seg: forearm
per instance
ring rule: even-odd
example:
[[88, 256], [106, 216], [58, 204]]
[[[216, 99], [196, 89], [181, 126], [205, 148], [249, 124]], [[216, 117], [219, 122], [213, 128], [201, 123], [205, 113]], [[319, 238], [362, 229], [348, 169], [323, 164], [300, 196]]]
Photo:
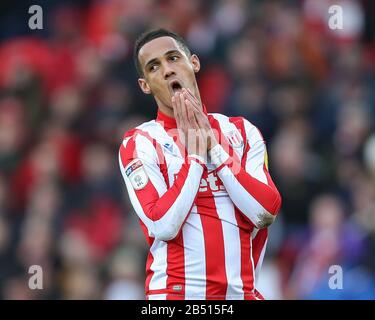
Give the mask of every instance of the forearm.
[[220, 145], [216, 145], [210, 152], [211, 161], [217, 168], [217, 173], [233, 202], [240, 210], [256, 227], [261, 228], [268, 226], [272, 223], [281, 206], [281, 197], [266, 169], [264, 172], [267, 178], [267, 184], [260, 181], [246, 172], [245, 168], [241, 167], [241, 164], [236, 157], [230, 157]]
[[203, 166], [195, 158], [188, 157], [189, 162], [183, 164], [172, 186], [163, 193], [155, 187], [156, 183], [150, 179], [145, 188], [134, 191], [127, 180], [127, 187], [131, 201], [136, 211], [148, 228], [152, 236], [165, 241], [173, 239], [179, 232], [190, 211], [197, 194], [203, 170]]

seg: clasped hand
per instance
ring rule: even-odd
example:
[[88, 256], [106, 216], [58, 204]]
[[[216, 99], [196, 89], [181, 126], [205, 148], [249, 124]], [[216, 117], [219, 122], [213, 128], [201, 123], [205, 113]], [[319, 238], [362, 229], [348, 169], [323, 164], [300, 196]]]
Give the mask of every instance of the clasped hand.
[[185, 144], [188, 154], [195, 154], [207, 159], [207, 152], [217, 144], [217, 140], [206, 115], [203, 111], [202, 105], [189, 89], [184, 88], [180, 91], [175, 93], [172, 98], [172, 104], [179, 134], [181, 142]]

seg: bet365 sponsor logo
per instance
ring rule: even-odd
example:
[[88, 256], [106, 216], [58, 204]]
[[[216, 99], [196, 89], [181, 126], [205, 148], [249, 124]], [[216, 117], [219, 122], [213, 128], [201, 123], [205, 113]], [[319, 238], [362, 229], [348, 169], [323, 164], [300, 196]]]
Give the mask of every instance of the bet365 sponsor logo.
[[[207, 174], [207, 177], [203, 176], [201, 180], [199, 190], [197, 190], [201, 193], [208, 192], [214, 192], [223, 191], [226, 189], [225, 188], [221, 181], [218, 177], [215, 171]], [[177, 177], [177, 174], [174, 175], [175, 181]]]
[[199, 192], [205, 192], [210, 191], [214, 192], [217, 191], [221, 191], [225, 190], [224, 186], [221, 181], [218, 177], [216, 173], [217, 172], [212, 172], [207, 175], [207, 178], [202, 177], [200, 184]]

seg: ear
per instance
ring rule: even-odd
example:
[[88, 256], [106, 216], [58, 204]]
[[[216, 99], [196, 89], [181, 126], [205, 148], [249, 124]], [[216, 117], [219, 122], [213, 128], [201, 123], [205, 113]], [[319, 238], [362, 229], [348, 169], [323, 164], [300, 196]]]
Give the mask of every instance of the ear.
[[190, 60], [192, 64], [194, 72], [197, 73], [199, 72], [200, 68], [200, 61], [197, 55], [196, 54], [192, 54]]
[[151, 90], [148, 84], [144, 78], [139, 78], [138, 81], [138, 83], [142, 91], [146, 94], [151, 94]]

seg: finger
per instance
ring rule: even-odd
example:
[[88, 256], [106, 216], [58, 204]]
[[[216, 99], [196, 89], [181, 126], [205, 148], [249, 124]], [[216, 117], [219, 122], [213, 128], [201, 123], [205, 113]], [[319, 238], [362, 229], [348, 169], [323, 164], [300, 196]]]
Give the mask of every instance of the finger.
[[176, 102], [178, 106], [178, 110], [177, 108], [179, 115], [179, 119], [180, 117], [181, 122], [185, 122], [185, 116], [186, 112], [185, 111], [185, 107], [183, 101], [181, 100], [180, 93], [176, 93]]
[[200, 102], [194, 97], [189, 88], [188, 90], [184, 89], [185, 90], [184, 94], [186, 98], [187, 99], [192, 102], [191, 103], [192, 105], [196, 114], [196, 116], [198, 116], [202, 119], [203, 123], [200, 124], [202, 129], [203, 128], [210, 129], [211, 127], [208, 120], [207, 115], [203, 112], [203, 108], [201, 106]]
[[199, 129], [199, 126], [195, 116], [194, 108], [190, 100], [186, 99], [185, 98], [184, 102], [186, 106], [187, 114], [190, 126], [191, 126], [191, 128]]
[[184, 101], [186, 107], [187, 115], [189, 123], [188, 128], [188, 140], [189, 148], [193, 153], [197, 153], [198, 152], [200, 143], [199, 142], [200, 138], [200, 134], [198, 125], [195, 119], [193, 106], [192, 106], [190, 101], [186, 99]]
[[176, 109], [178, 113], [180, 119], [181, 116], [180, 109], [180, 104], [179, 97], [177, 93], [175, 93], [174, 96], [175, 103], [176, 105]]
[[202, 149], [207, 151], [207, 137], [206, 130], [199, 126], [198, 122], [196, 117], [195, 110], [191, 102], [192, 101], [185, 99], [185, 103], [187, 107], [190, 125], [190, 141], [194, 142], [194, 146], [197, 152]]
[[203, 130], [207, 130], [208, 128], [206, 123], [203, 118], [201, 113], [200, 113], [195, 110], [194, 111], [194, 116], [196, 120], [198, 127]]
[[180, 101], [179, 97], [179, 93], [176, 92], [173, 97], [174, 104], [175, 106], [174, 113], [176, 121], [178, 137], [177, 137], [180, 142], [185, 145], [186, 145], [187, 131], [186, 133], [187, 125], [183, 118], [182, 110]]
[[181, 115], [181, 119], [187, 126], [189, 122], [188, 119], [187, 110], [186, 108], [185, 101], [184, 97], [182, 93], [180, 93], [178, 97], [178, 99], [180, 106]]
[[175, 96], [172, 96], [171, 102], [172, 100], [172, 106], [174, 114], [174, 116], [176, 120], [177, 123], [179, 116], [177, 110], [177, 106]]
[[199, 100], [193, 93], [189, 88], [186, 91], [188, 96], [190, 97], [193, 103], [193, 104], [197, 109], [203, 113], [203, 108], [200, 101]]
[[190, 100], [194, 108], [198, 109], [196, 110], [201, 110], [200, 104], [198, 100], [190, 93], [189, 92], [188, 90], [184, 89], [183, 92], [186, 99]]
[[217, 139], [216, 139], [211, 127], [206, 116], [206, 115], [203, 114], [196, 111], [194, 111], [194, 115], [199, 128], [202, 133], [204, 141], [210, 145], [210, 146], [216, 144]]
[[181, 114], [179, 104], [177, 98], [176, 100], [176, 96], [173, 96], [172, 99], [172, 103], [174, 115], [176, 122], [177, 126], [179, 127], [181, 124]]
[[187, 88], [186, 91], [189, 95], [190, 96], [191, 96], [194, 101], [198, 102], [198, 100], [189, 88]]
[[188, 132], [190, 125], [188, 119], [186, 107], [184, 99], [182, 94], [180, 93], [176, 93], [176, 100], [179, 106], [178, 110], [179, 112], [180, 124], [179, 128], [180, 130], [181, 138], [184, 142], [186, 147], [187, 145], [188, 136]]

